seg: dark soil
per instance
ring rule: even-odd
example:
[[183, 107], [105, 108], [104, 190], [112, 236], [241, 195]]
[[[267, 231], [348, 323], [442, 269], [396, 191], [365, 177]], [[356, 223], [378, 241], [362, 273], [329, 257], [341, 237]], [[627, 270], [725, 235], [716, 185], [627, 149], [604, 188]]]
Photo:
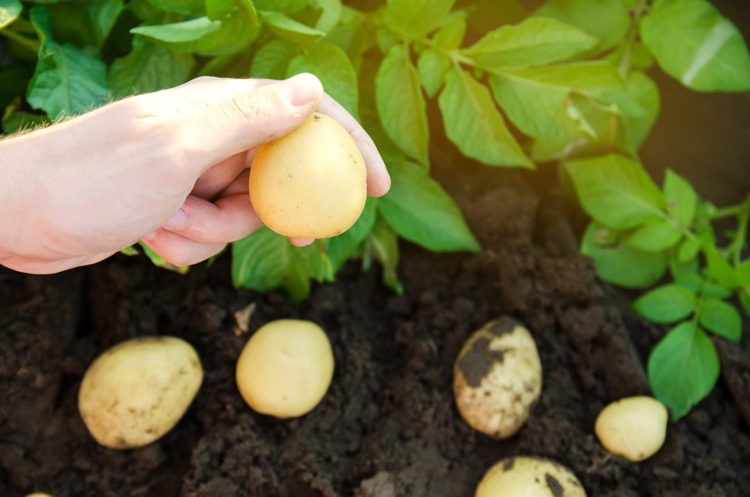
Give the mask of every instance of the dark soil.
[[[606, 454], [593, 435], [593, 421], [603, 405], [622, 396], [649, 393], [643, 362], [665, 330], [645, 322], [628, 312], [629, 295], [597, 282], [591, 262], [577, 253], [577, 237], [584, 218], [572, 202], [554, 186], [554, 172], [522, 173], [469, 166], [460, 178], [449, 176], [445, 164], [455, 157], [448, 152], [435, 171], [460, 204], [485, 249], [479, 254], [435, 255], [404, 243], [400, 274], [406, 293], [399, 297], [383, 285], [377, 267], [364, 272], [355, 262], [345, 267], [336, 284], [315, 286], [308, 301], [291, 304], [278, 292], [264, 295], [232, 288], [226, 255], [211, 267], [197, 266], [184, 276], [156, 268], [144, 259], [118, 256], [97, 265], [52, 276], [27, 276], [0, 268], [0, 497], [17, 497], [40, 490], [58, 497], [282, 496], [297, 497], [469, 497], [486, 470], [501, 457], [534, 454], [556, 460], [576, 472], [591, 497], [746, 496], [750, 483], [750, 339], [738, 347], [719, 342], [723, 366], [722, 380], [713, 393], [682, 420], [670, 425], [666, 445], [655, 457], [637, 464]], [[129, 337], [166, 333], [186, 339], [198, 349], [206, 372], [203, 386], [187, 414], [168, 435], [146, 448], [116, 452], [99, 446], [90, 437], [77, 412], [77, 393], [82, 375], [93, 358], [108, 347]], [[526, 426], [513, 438], [498, 442], [475, 432], [463, 423], [453, 405], [452, 364], [465, 339], [485, 322], [506, 314], [526, 324], [536, 338], [544, 369], [544, 391]], [[234, 363], [250, 333], [269, 320], [287, 317], [310, 319], [325, 327], [334, 346], [337, 369], [329, 393], [313, 412], [299, 419], [282, 421], [256, 414], [243, 403], [234, 383]], [[682, 119], [685, 103], [667, 92], [663, 119], [644, 150], [644, 162], [658, 168], [670, 166], [692, 178], [699, 190], [721, 205], [742, 198], [748, 185], [750, 99], [746, 95], [694, 97], [700, 123]], [[727, 149], [701, 159], [699, 152], [724, 137], [728, 131], [746, 139], [721, 145]], [[235, 313], [255, 304], [248, 334], [239, 333]], [[671, 152], [655, 145], [661, 136], [675, 147]], [[722, 119], [711, 113], [717, 108], [733, 110]]]

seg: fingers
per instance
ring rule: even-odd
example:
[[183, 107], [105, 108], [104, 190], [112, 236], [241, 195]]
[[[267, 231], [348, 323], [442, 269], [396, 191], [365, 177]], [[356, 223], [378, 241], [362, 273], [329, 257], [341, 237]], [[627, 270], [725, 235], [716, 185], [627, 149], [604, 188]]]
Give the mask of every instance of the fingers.
[[182, 160], [178, 161], [182, 174], [190, 174], [197, 177], [219, 162], [280, 136], [287, 134], [302, 123], [318, 106], [324, 94], [320, 81], [312, 74], [301, 74], [286, 80], [275, 82], [260, 80], [230, 80], [215, 78], [201, 78], [167, 92], [152, 94], [142, 118], [157, 120], [155, 128], [169, 135]]
[[141, 241], [168, 262], [176, 266], [189, 266], [206, 260], [222, 251], [226, 245], [225, 243], [219, 244], [206, 244], [194, 241], [177, 234], [168, 231], [164, 229], [160, 229], [155, 232], [142, 238]]
[[377, 149], [375, 143], [353, 116], [337, 102], [328, 96], [322, 100], [318, 110], [332, 117], [342, 124], [352, 137], [362, 153], [366, 164], [368, 176], [367, 181], [368, 195], [377, 197], [386, 194], [390, 187], [390, 178], [384, 162]]
[[249, 197], [246, 192], [224, 196], [213, 202], [190, 195], [178, 212], [161, 227], [161, 228], [198, 242], [208, 244], [220, 244], [238, 240], [257, 230], [262, 224], [253, 210]]

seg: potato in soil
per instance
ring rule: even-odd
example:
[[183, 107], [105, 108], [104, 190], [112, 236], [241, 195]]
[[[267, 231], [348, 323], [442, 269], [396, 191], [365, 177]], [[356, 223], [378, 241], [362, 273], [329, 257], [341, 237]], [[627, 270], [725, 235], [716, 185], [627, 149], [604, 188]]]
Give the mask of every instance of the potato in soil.
[[472, 428], [493, 438], [502, 439], [514, 435], [528, 419], [533, 405], [540, 396], [542, 387], [542, 367], [534, 339], [526, 328], [509, 317], [503, 317], [485, 325], [468, 339], [457, 357], [454, 367], [454, 394], [457, 407], [461, 416]]
[[153, 442], [171, 430], [184, 414], [196, 395], [203, 380], [203, 369], [197, 353], [193, 347], [182, 339], [166, 336], [147, 336], [124, 341], [112, 347], [97, 357], [85, 372], [79, 391], [78, 403], [80, 415], [93, 438], [101, 445], [115, 449], [127, 449], [141, 447]]

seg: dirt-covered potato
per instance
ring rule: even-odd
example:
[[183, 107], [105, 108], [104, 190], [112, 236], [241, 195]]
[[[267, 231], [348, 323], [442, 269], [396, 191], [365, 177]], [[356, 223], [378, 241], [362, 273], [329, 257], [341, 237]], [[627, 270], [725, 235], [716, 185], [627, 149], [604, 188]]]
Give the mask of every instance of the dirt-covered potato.
[[639, 462], [652, 456], [660, 449], [665, 441], [668, 421], [668, 411], [662, 403], [650, 396], [636, 396], [618, 400], [606, 406], [600, 413], [595, 423], [595, 432], [600, 442], [609, 452], [626, 458], [633, 462]]
[[293, 319], [282, 319], [268, 323], [257, 330], [248, 341], [238, 358], [236, 370], [236, 381], [242, 397], [254, 411], [282, 419], [301, 416], [312, 410], [324, 396], [332, 380], [334, 369], [334, 360], [332, 348], [325, 332], [313, 322]]
[[587, 497], [583, 486], [576, 476], [570, 470], [559, 464], [545, 459], [529, 457], [512, 457], [501, 460], [488, 470], [479, 484], [474, 497]]
[[156, 440], [171, 430], [184, 414], [196, 395], [203, 380], [202, 365], [194, 348], [182, 339], [165, 336], [150, 336], [137, 338], [122, 342], [109, 349], [96, 358], [86, 371], [79, 390], [78, 403], [80, 415], [93, 438], [102, 445], [114, 449], [126, 449], [144, 446]]
[[367, 195], [367, 177], [364, 158], [349, 132], [336, 120], [323, 114], [314, 113], [303, 125], [286, 135], [260, 147], [253, 160], [250, 172], [249, 188], [251, 201], [259, 218], [273, 231], [289, 237], [314, 238], [328, 238], [344, 232], [354, 224], [363, 211]]
[[540, 395], [542, 386], [542, 368], [535, 342], [527, 329], [511, 318], [503, 317], [487, 324], [471, 336], [460, 351], [454, 366], [454, 393], [457, 406], [462, 418], [473, 428], [489, 436], [500, 439], [509, 437], [516, 433], [527, 420], [532, 406]]

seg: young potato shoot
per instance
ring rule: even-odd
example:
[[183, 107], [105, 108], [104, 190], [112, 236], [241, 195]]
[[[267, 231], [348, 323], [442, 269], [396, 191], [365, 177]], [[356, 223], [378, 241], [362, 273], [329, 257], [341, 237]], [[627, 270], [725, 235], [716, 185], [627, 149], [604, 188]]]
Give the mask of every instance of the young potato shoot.
[[334, 370], [334, 359], [331, 345], [324, 331], [315, 323], [303, 320], [282, 319], [268, 323], [257, 330], [247, 342], [238, 359], [236, 370], [236, 381], [242, 397], [254, 411], [282, 419], [302, 416], [312, 410], [323, 398], [331, 383]]
[[613, 454], [622, 456], [633, 462], [640, 462], [654, 455], [662, 447], [666, 437], [668, 418], [668, 411], [662, 403], [650, 396], [634, 396], [616, 401], [606, 406], [600, 413], [595, 422], [595, 432], [600, 442], [604, 448]]
[[150, 336], [137, 338], [122, 342], [109, 349], [96, 358], [85, 373], [80, 387], [78, 399], [79, 412], [89, 432], [99, 444], [114, 449], [130, 449], [144, 446], [153, 442], [171, 430], [184, 414], [196, 395], [203, 380], [203, 369], [197, 353], [191, 345], [179, 338], [166, 336]]
[[525, 327], [509, 317], [503, 317], [487, 324], [471, 336], [460, 351], [454, 366], [454, 395], [460, 415], [474, 429], [494, 438], [503, 439], [514, 435], [528, 419], [531, 408], [540, 395], [542, 387], [542, 366], [533, 337]]
[[287, 135], [261, 146], [256, 153], [250, 170], [249, 191], [252, 204], [259, 218], [272, 230], [288, 237], [311, 238], [329, 238], [344, 232], [356, 222], [364, 208], [367, 195], [367, 176], [364, 158], [350, 134], [338, 121], [324, 114], [314, 113], [305, 123]]
[[488, 470], [476, 489], [475, 497], [587, 497], [583, 486], [574, 473], [560, 464], [544, 459], [529, 457], [512, 457], [501, 460]]

